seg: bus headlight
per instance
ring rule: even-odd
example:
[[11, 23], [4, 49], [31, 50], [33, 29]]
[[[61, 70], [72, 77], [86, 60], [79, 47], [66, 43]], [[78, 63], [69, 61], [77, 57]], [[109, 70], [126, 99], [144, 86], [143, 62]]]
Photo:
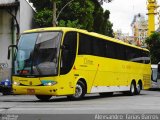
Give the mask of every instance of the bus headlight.
[[58, 83], [56, 81], [52, 81], [42, 80], [42, 84], [45, 86], [52, 86]]
[[18, 86], [20, 85], [20, 82], [18, 82], [14, 81], [13, 84], [13, 85]]

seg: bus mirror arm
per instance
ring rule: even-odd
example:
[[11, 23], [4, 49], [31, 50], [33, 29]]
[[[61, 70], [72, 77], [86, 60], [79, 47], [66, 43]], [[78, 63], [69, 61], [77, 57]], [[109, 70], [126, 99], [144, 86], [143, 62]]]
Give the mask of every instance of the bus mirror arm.
[[67, 45], [61, 45], [61, 48], [62, 50], [69, 49], [69, 46]]
[[16, 48], [17, 52], [18, 50], [18, 46], [16, 45], [10, 45], [8, 48], [8, 61], [10, 58], [10, 51], [11, 49], [9, 48]]
[[61, 45], [61, 48], [62, 50], [66, 48], [65, 45]]
[[10, 49], [8, 49], [8, 57], [7, 57], [9, 61], [10, 57]]

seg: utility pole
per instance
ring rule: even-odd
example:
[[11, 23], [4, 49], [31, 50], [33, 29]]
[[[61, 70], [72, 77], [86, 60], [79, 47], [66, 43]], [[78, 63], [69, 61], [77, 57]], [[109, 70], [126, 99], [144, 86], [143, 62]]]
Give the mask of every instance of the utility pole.
[[56, 5], [56, 1], [54, 0], [52, 0], [53, 4], [53, 22], [52, 20], [53, 27], [56, 27], [56, 9], [57, 11]]

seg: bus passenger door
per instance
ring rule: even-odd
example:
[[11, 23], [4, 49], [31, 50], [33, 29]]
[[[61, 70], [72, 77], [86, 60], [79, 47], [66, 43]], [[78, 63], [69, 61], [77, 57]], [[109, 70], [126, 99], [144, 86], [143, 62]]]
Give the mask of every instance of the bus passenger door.
[[64, 93], [67, 94], [73, 94], [74, 90], [73, 88], [75, 87], [74, 84], [75, 77], [74, 76], [74, 71], [72, 69], [75, 61], [77, 48], [77, 33], [75, 32], [67, 32], [65, 35], [64, 40], [62, 44], [61, 49], [62, 53], [61, 51], [60, 70], [60, 78], [63, 86], [64, 86], [66, 87], [63, 87], [67, 89], [64, 89]]

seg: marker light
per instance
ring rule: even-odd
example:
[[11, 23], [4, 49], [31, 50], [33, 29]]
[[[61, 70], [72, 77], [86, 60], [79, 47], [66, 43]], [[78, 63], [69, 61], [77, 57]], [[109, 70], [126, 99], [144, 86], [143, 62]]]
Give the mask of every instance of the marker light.
[[42, 80], [42, 84], [45, 86], [52, 86], [58, 83], [56, 81], [46, 80]]

